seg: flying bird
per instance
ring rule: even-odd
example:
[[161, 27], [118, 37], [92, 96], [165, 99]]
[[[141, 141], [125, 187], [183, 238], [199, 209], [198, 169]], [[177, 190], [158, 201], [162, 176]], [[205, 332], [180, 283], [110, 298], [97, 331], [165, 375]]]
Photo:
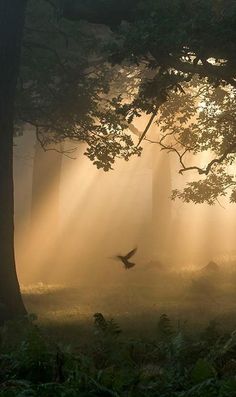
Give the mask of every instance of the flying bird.
[[137, 249], [138, 248], [136, 248], [132, 250], [124, 256], [120, 255], [117, 255], [116, 258], [120, 260], [123, 264], [126, 270], [127, 270], [135, 266], [136, 264], [132, 262], [129, 261], [130, 258], [136, 253]]

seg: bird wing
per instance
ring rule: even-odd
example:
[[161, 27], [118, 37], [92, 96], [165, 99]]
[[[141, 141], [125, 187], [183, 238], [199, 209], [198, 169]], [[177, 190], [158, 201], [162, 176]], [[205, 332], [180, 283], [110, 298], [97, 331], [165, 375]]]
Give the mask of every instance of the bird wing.
[[128, 253], [125, 257], [125, 259], [129, 259], [136, 253], [137, 249], [136, 247], [135, 249], [134, 249]]
[[127, 268], [125, 269], [129, 269], [134, 267], [135, 265], [136, 267], [136, 264], [131, 262], [128, 262], [125, 267]]

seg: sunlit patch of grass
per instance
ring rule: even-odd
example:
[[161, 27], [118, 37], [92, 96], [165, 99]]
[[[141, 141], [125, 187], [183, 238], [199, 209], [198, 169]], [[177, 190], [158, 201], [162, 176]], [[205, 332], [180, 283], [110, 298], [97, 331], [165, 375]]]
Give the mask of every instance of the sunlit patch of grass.
[[190, 329], [204, 327], [210, 319], [215, 319], [220, 322], [223, 317], [225, 326], [230, 328], [236, 326], [235, 316], [236, 310], [236, 273], [233, 268], [229, 270], [220, 268], [218, 275], [208, 271], [169, 272], [160, 272], [151, 277], [137, 279], [130, 277], [127, 283], [125, 278], [124, 283], [100, 284], [74, 285], [46, 284], [40, 283], [23, 287], [22, 290], [25, 303], [29, 312], [37, 315], [39, 324], [57, 334], [59, 338], [71, 338], [76, 340], [78, 332], [83, 339], [89, 333], [92, 315], [97, 312], [102, 312], [106, 316], [114, 317], [118, 320], [125, 332], [131, 335], [146, 336], [147, 334], [151, 337], [155, 335], [157, 320], [161, 313], [167, 313], [173, 320], [175, 324], [187, 322]]
[[29, 295], [33, 294], [36, 295], [40, 295], [54, 292], [63, 290], [65, 287], [65, 286], [57, 284], [47, 284], [40, 282], [38, 282], [38, 283], [25, 286], [23, 285], [21, 286], [21, 290], [24, 295]]

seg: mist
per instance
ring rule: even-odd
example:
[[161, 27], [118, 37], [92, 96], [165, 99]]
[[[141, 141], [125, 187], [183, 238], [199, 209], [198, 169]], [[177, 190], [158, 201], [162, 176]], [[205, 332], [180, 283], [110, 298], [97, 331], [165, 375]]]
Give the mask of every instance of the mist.
[[[15, 244], [19, 278], [31, 312], [41, 313], [43, 318], [67, 319], [79, 314], [87, 316], [100, 312], [126, 317], [145, 316], [166, 312], [176, 317], [189, 317], [196, 322], [196, 312], [201, 312], [201, 321], [207, 321], [232, 310], [232, 295], [236, 293], [234, 287], [236, 258], [234, 246], [234, 232], [236, 224], [233, 205], [224, 200], [211, 206], [206, 204], [187, 204], [179, 200], [171, 201], [171, 192], [173, 188], [184, 186], [187, 181], [194, 178], [193, 172], [182, 176], [178, 174], [179, 164], [174, 155], [160, 150], [159, 145], [148, 142], [144, 143], [141, 157], [133, 157], [127, 162], [118, 159], [111, 171], [98, 170], [84, 155], [85, 145], [66, 142], [45, 152], [37, 141], [33, 128], [26, 128], [22, 136], [15, 138], [14, 167], [15, 191], [15, 229], [16, 233]], [[126, 254], [134, 248], [138, 250], [132, 260], [136, 265], [127, 271], [117, 256]]]

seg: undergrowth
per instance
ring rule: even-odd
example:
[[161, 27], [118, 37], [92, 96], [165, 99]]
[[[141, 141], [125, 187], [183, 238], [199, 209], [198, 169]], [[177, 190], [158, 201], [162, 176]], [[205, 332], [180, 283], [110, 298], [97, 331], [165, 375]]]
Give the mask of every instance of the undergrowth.
[[80, 345], [79, 340], [76, 347], [56, 342], [35, 325], [35, 318], [31, 317], [17, 321], [7, 323], [1, 330], [0, 375], [0, 397], [7, 397], [139, 397], [236, 397], [236, 332], [221, 334], [215, 321], [211, 321], [205, 331], [194, 335], [189, 333], [184, 324], [174, 327], [167, 315], [163, 314], [157, 322], [155, 339], [151, 340], [139, 339], [127, 339], [114, 319], [107, 319], [100, 313], [95, 313], [94, 318], [94, 329], [93, 336], [85, 346]]

